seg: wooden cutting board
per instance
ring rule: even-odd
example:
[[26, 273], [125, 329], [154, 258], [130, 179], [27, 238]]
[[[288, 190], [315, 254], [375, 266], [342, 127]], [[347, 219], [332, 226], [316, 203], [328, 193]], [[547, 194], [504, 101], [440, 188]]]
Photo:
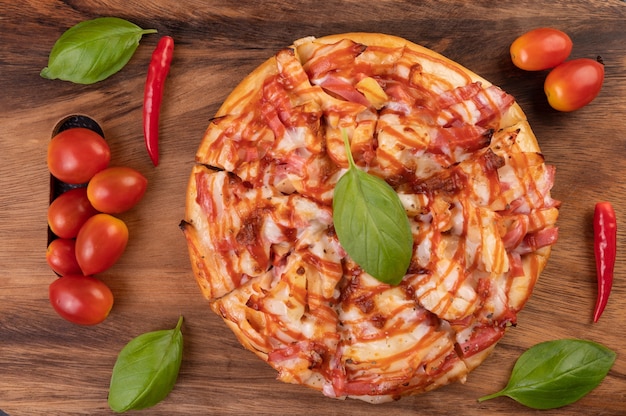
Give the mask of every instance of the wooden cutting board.
[[[626, 224], [626, 120], [626, 3], [618, 0], [509, 2], [398, 1], [216, 1], [101, 1], [65, 2], [30, 0], [21, 4], [0, 0], [0, 161], [0, 409], [12, 416], [27, 415], [112, 414], [107, 405], [108, 384], [117, 353], [131, 338], [148, 331], [174, 327], [179, 315], [184, 315], [184, 356], [178, 383], [165, 401], [144, 413], [152, 415], [239, 415], [243, 414], [336, 415], [430, 415], [539, 414], [505, 397], [478, 404], [476, 398], [503, 388], [518, 355], [536, 343], [559, 338], [582, 338], [602, 343], [617, 352], [618, 359], [601, 386], [575, 404], [541, 415], [626, 415], [626, 353], [623, 330], [626, 326], [626, 235], [619, 228], [616, 278], [609, 304], [599, 324], [590, 323], [596, 294], [591, 218], [595, 202], [606, 199], [614, 203], [619, 224]], [[243, 349], [202, 297], [191, 274], [185, 241], [177, 225], [183, 217], [185, 188], [200, 138], [220, 103], [248, 72], [296, 38], [351, 31], [385, 32], [407, 38], [456, 60], [514, 95], [527, 114], [548, 163], [558, 167], [553, 196], [561, 201], [559, 240], [528, 304], [490, 358], [470, 375], [465, 385], [455, 384], [424, 395], [377, 406], [353, 400], [336, 401], [303, 387], [276, 382], [274, 370]], [[109, 319], [96, 327], [80, 327], [59, 319], [48, 302], [48, 286], [55, 278], [45, 260], [49, 175], [46, 165], [46, 147], [56, 122], [72, 113], [88, 114], [100, 123], [111, 146], [113, 164], [131, 166], [143, 172], [150, 182], [147, 194], [136, 208], [122, 215], [130, 230], [130, 243], [120, 262], [101, 276], [113, 290], [116, 301]], [[133, 58], [122, 71], [101, 83], [85, 86], [42, 79], [39, 75], [55, 40], [73, 23], [100, 16], [118, 16], [175, 37], [176, 48], [163, 105], [161, 126], [161, 164], [153, 168], [143, 145], [141, 121], [142, 96], [147, 65], [159, 35], [145, 36]], [[573, 113], [559, 113], [550, 109], [541, 90], [545, 72], [527, 73], [514, 68], [508, 56], [508, 46], [519, 34], [539, 26], [553, 26], [568, 32], [574, 41], [573, 57], [602, 57], [606, 65], [606, 80], [600, 95], [590, 106]]]

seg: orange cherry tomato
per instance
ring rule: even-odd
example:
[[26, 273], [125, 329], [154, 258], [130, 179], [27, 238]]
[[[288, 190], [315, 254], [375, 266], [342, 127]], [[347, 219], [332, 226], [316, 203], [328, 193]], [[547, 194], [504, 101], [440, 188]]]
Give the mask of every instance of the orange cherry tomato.
[[94, 325], [99, 323], [106, 319], [112, 308], [114, 300], [113, 294], [107, 285], [99, 279], [93, 277], [80, 275], [66, 275], [55, 280], [49, 287], [49, 298], [53, 307], [57, 313], [65, 319], [71, 322], [82, 325]]
[[565, 61], [570, 54], [573, 46], [572, 41], [568, 35], [561, 31], [553, 28], [538, 28], [525, 33], [518, 38], [510, 45], [510, 54], [514, 65], [521, 69], [529, 71], [537, 71], [552, 68]]
[[46, 257], [47, 262], [54, 272], [61, 276], [72, 274], [82, 274], [81, 269], [76, 259], [75, 252], [75, 239], [58, 238], [51, 241], [47, 248]]
[[143, 196], [147, 187], [147, 180], [140, 172], [128, 167], [110, 167], [95, 174], [88, 184], [87, 191], [87, 195], [92, 205], [98, 210], [105, 213], [114, 214], [121, 213], [128, 210], [137, 204]]
[[93, 275], [104, 271], [114, 265], [124, 252], [127, 244], [129, 235], [127, 226], [123, 221], [108, 214], [101, 213], [95, 215], [87, 220], [80, 230], [76, 239], [76, 258], [84, 275]]
[[79, 184], [86, 183], [99, 171], [108, 166], [111, 156], [110, 149], [104, 138], [90, 129], [77, 127], [64, 130], [53, 137], [48, 146], [47, 161], [48, 167], [52, 175], [62, 181], [71, 184]]
[[586, 58], [581, 58], [565, 62], [552, 70], [546, 78], [544, 85], [544, 90], [550, 105], [557, 110], [567, 112], [576, 110], [588, 104], [593, 101], [600, 91], [604, 80], [604, 65], [599, 61]]
[[53, 200], [48, 209], [48, 213], [47, 217], [50, 230], [57, 236], [63, 238], [73, 238], [77, 236], [79, 230], [87, 219], [99, 212], [91, 205], [87, 195], [87, 189], [83, 187], [66, 191]]

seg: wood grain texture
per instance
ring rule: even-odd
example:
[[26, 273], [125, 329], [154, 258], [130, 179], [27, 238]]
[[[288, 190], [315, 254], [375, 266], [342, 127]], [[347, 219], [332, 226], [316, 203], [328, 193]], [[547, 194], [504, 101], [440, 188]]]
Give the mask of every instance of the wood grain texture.
[[[618, 244], [626, 248], [626, 182], [623, 175], [626, 168], [626, 31], [626, 2], [616, 0], [495, 2], [491, 1], [366, 1], [358, 0], [228, 1], [102, 0], [72, 1], [31, 0], [19, 3], [0, 0], [0, 264], [0, 409], [11, 415], [111, 415], [106, 402], [110, 374], [118, 352], [132, 337], [148, 331], [174, 327], [180, 314], [184, 315], [184, 356], [179, 381], [167, 399], [144, 414], [159, 415], [323, 414], [328, 415], [492, 414], [507, 415], [626, 415], [626, 353], [623, 330], [626, 325], [626, 259], [623, 248], [618, 253], [614, 290], [600, 323], [590, 323], [596, 290], [591, 217], [596, 200], [612, 200], [619, 221]], [[384, 32], [407, 38], [456, 60], [514, 95], [526, 113], [548, 163], [558, 167], [553, 196], [562, 201], [559, 240], [528, 304], [490, 358], [469, 376], [466, 385], [455, 384], [430, 393], [378, 406], [351, 400], [335, 401], [308, 389], [275, 381], [275, 371], [243, 349], [202, 297], [191, 274], [185, 241], [177, 226], [183, 216], [185, 188], [200, 138], [220, 103], [248, 72], [296, 38], [351, 31]], [[49, 176], [46, 165], [46, 145], [58, 120], [71, 113], [86, 113], [99, 121], [111, 146], [113, 164], [132, 166], [148, 176], [149, 190], [138, 207], [122, 215], [130, 230], [129, 247], [119, 263], [101, 276], [111, 287], [117, 299], [110, 318], [97, 327], [81, 327], [62, 321], [48, 304], [48, 284], [55, 278], [45, 260]], [[55, 39], [74, 23], [99, 16], [118, 16], [174, 37], [177, 46], [165, 93], [161, 126], [161, 164], [153, 169], [142, 140], [141, 107], [147, 63], [159, 36], [146, 36], [131, 61], [122, 71], [99, 84], [84, 86], [39, 78]], [[504, 397], [478, 404], [476, 398], [504, 387], [515, 360], [524, 350], [541, 341], [570, 337], [584, 338], [603, 343], [618, 353], [617, 361], [602, 385], [577, 403], [558, 410], [537, 412]], [[512, 67], [507, 48], [520, 33], [538, 26], [555, 26], [570, 34], [574, 42], [572, 57], [604, 57], [607, 78], [599, 97], [590, 106], [568, 115], [550, 110], [541, 90], [545, 72], [527, 73]]]

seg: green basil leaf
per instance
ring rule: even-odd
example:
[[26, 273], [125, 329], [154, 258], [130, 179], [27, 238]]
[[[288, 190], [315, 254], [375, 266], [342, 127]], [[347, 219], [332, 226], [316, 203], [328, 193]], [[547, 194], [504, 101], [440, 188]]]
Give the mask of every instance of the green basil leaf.
[[407, 215], [397, 194], [392, 187], [382, 179], [360, 170], [355, 165], [346, 133], [343, 130], [343, 138], [350, 165], [349, 169], [340, 179], [335, 187], [333, 201], [333, 219], [336, 232], [340, 243], [353, 260], [366, 272], [384, 283], [398, 284], [406, 273], [413, 253], [413, 238]]
[[104, 17], [81, 22], [64, 32], [54, 45], [49, 56], [48, 66], [43, 69], [40, 74], [43, 78], [52, 79], [59, 79], [81, 84], [91, 84], [105, 79], [122, 69], [131, 58], [138, 46], [142, 35], [150, 33], [157, 33], [156, 29], [143, 29], [136, 25], [123, 19], [112, 17]]
[[182, 315], [178, 321], [177, 325], [174, 329], [156, 331], [143, 334], [131, 340], [121, 351], [114, 366], [110, 383], [108, 402], [111, 409], [117, 412], [142, 409], [155, 405], [165, 398], [173, 388], [177, 379], [182, 357], [183, 342], [181, 327], [183, 320]]
[[604, 346], [591, 341], [574, 339], [563, 339], [540, 343], [529, 349], [520, 356], [514, 367], [509, 381], [506, 387], [499, 392], [477, 399], [482, 401], [501, 396], [507, 396], [526, 406], [536, 409], [551, 409], [561, 407], [575, 402], [587, 394], [601, 383], [616, 360], [616, 353]]

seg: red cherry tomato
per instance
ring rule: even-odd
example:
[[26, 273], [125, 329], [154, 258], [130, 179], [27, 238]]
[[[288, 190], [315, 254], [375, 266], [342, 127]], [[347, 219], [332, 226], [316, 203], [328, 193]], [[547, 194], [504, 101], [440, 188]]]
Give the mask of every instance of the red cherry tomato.
[[69, 190], [63, 193], [53, 200], [48, 209], [48, 224], [52, 232], [57, 236], [63, 238], [73, 238], [77, 236], [79, 230], [88, 218], [99, 212], [92, 206], [87, 195], [87, 189], [83, 187]]
[[48, 167], [52, 175], [58, 179], [67, 183], [74, 184], [85, 183], [91, 179], [95, 173], [107, 167], [111, 157], [110, 149], [105, 139], [92, 130], [85, 128], [70, 128], [59, 133], [49, 142], [47, 158]]
[[56, 312], [65, 319], [71, 322], [82, 325], [94, 325], [100, 323], [108, 316], [113, 305], [114, 298], [112, 292], [105, 283], [98, 279], [93, 277], [80, 275], [66, 275], [55, 280], [49, 287], [49, 297], [52, 305]]
[[140, 172], [128, 167], [111, 167], [98, 172], [90, 181], [87, 188], [87, 195], [92, 205], [98, 210], [105, 213], [116, 214], [129, 210], [139, 202], [145, 193], [147, 186], [147, 180]]
[[101, 213], [95, 215], [87, 220], [79, 232], [76, 241], [76, 258], [84, 275], [93, 275], [104, 271], [114, 265], [124, 252], [127, 244], [129, 235], [127, 226], [123, 221], [108, 214]]
[[554, 109], [567, 112], [576, 110], [590, 103], [600, 93], [604, 78], [604, 65], [598, 61], [586, 58], [581, 58], [565, 62], [552, 70], [546, 78], [544, 85], [544, 90], [550, 104]]
[[75, 256], [75, 239], [57, 238], [50, 243], [47, 248], [46, 257], [47, 262], [54, 272], [62, 276], [73, 274], [81, 274], [82, 272]]
[[510, 53], [513, 64], [523, 70], [534, 71], [552, 68], [565, 61], [571, 52], [573, 44], [569, 36], [563, 32], [559, 30], [551, 28], [537, 28], [526, 33], [517, 38], [510, 46]]

